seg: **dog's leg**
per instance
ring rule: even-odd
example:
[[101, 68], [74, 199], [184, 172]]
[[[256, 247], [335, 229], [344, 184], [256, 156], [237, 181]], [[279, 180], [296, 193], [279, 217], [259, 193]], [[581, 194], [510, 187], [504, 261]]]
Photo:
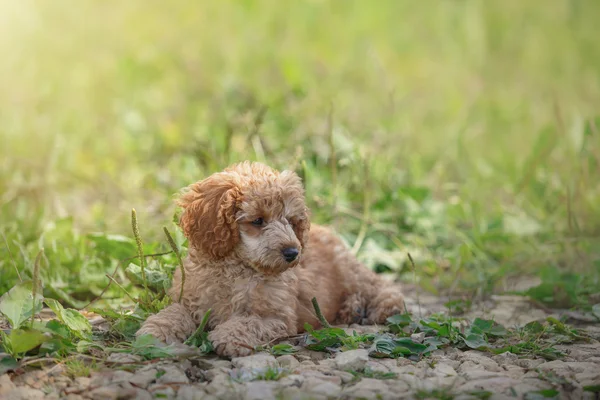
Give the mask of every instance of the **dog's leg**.
[[386, 285], [382, 281], [382, 288], [375, 292], [373, 297], [369, 299], [368, 306], [367, 319], [369, 323], [380, 324], [385, 323], [386, 319], [391, 316], [396, 314], [400, 314], [405, 312], [404, 298], [398, 286], [392, 285]]
[[337, 314], [336, 323], [343, 324], [361, 324], [366, 317], [367, 309], [367, 299], [360, 293], [355, 293], [345, 298]]
[[183, 342], [193, 333], [196, 327], [191, 315], [183, 305], [176, 303], [160, 311], [158, 314], [150, 316], [136, 333], [136, 337], [145, 334], [149, 334], [168, 344], [175, 342]]
[[257, 316], [238, 317], [234, 316], [228, 320], [218, 325], [209, 334], [209, 338], [212, 342], [216, 353], [222, 356], [231, 357], [237, 357], [250, 355], [255, 347], [259, 345], [265, 344], [276, 338], [282, 337], [296, 333], [289, 331], [285, 322], [281, 319], [269, 318], [264, 319]]

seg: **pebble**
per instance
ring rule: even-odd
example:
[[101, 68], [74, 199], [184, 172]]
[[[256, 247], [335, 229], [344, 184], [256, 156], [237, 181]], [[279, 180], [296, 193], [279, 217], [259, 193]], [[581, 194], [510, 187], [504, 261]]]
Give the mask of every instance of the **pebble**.
[[338, 353], [335, 358], [335, 363], [337, 368], [344, 371], [360, 371], [364, 369], [368, 361], [369, 361], [368, 350], [364, 349], [357, 349]]
[[232, 362], [233, 367], [240, 369], [264, 369], [277, 366], [277, 360], [272, 356], [266, 353], [258, 353], [250, 356], [233, 358], [231, 362]]
[[12, 381], [9, 375], [8, 374], [4, 374], [0, 376], [0, 395], [3, 395], [11, 391], [16, 388], [15, 384]]
[[292, 355], [284, 355], [277, 357], [277, 363], [278, 361], [280, 367], [285, 368], [290, 370], [294, 370], [296, 367], [300, 365], [300, 362]]

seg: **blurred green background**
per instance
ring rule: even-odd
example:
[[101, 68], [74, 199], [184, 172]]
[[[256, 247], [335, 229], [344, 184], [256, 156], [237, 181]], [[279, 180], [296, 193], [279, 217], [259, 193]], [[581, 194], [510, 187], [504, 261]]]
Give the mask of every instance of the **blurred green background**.
[[[37, 250], [45, 248], [42, 276], [47, 290], [78, 307], [99, 294], [119, 259], [135, 255], [129, 219], [131, 208], [136, 208], [148, 252], [168, 250], [161, 227], [173, 227], [173, 195], [183, 187], [238, 160], [262, 160], [277, 168], [293, 168], [304, 178], [314, 222], [332, 224], [367, 265], [434, 292], [466, 297], [520, 289], [518, 283], [533, 282], [527, 293], [544, 302], [565, 307], [584, 306], [598, 299], [600, 264], [600, 43], [597, 39], [600, 2], [592, 0], [325, 1], [37, 1], [0, 0], [0, 245], [1, 293], [31, 274]], [[416, 272], [406, 260], [407, 251], [416, 259]], [[125, 297], [117, 291], [106, 294], [116, 300]], [[119, 280], [130, 286], [120, 269]]]

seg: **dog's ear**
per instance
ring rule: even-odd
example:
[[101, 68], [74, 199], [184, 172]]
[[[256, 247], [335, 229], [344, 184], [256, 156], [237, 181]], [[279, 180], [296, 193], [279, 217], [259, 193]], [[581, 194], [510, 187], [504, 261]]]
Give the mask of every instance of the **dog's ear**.
[[189, 186], [187, 191], [178, 199], [177, 204], [184, 209], [180, 219], [180, 225], [185, 235], [193, 247], [200, 250], [214, 259], [220, 258], [230, 253], [239, 241], [238, 224], [235, 217], [236, 205], [241, 197], [241, 192], [238, 186], [226, 175], [219, 173], [211, 176], [202, 181]]

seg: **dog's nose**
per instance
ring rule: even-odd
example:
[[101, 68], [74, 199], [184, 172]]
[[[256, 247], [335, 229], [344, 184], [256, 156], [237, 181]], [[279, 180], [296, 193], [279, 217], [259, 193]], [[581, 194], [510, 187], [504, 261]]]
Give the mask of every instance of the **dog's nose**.
[[298, 256], [299, 252], [297, 248], [289, 247], [291, 248], [286, 248], [282, 250], [282, 253], [284, 258], [287, 262], [291, 262], [295, 260]]

